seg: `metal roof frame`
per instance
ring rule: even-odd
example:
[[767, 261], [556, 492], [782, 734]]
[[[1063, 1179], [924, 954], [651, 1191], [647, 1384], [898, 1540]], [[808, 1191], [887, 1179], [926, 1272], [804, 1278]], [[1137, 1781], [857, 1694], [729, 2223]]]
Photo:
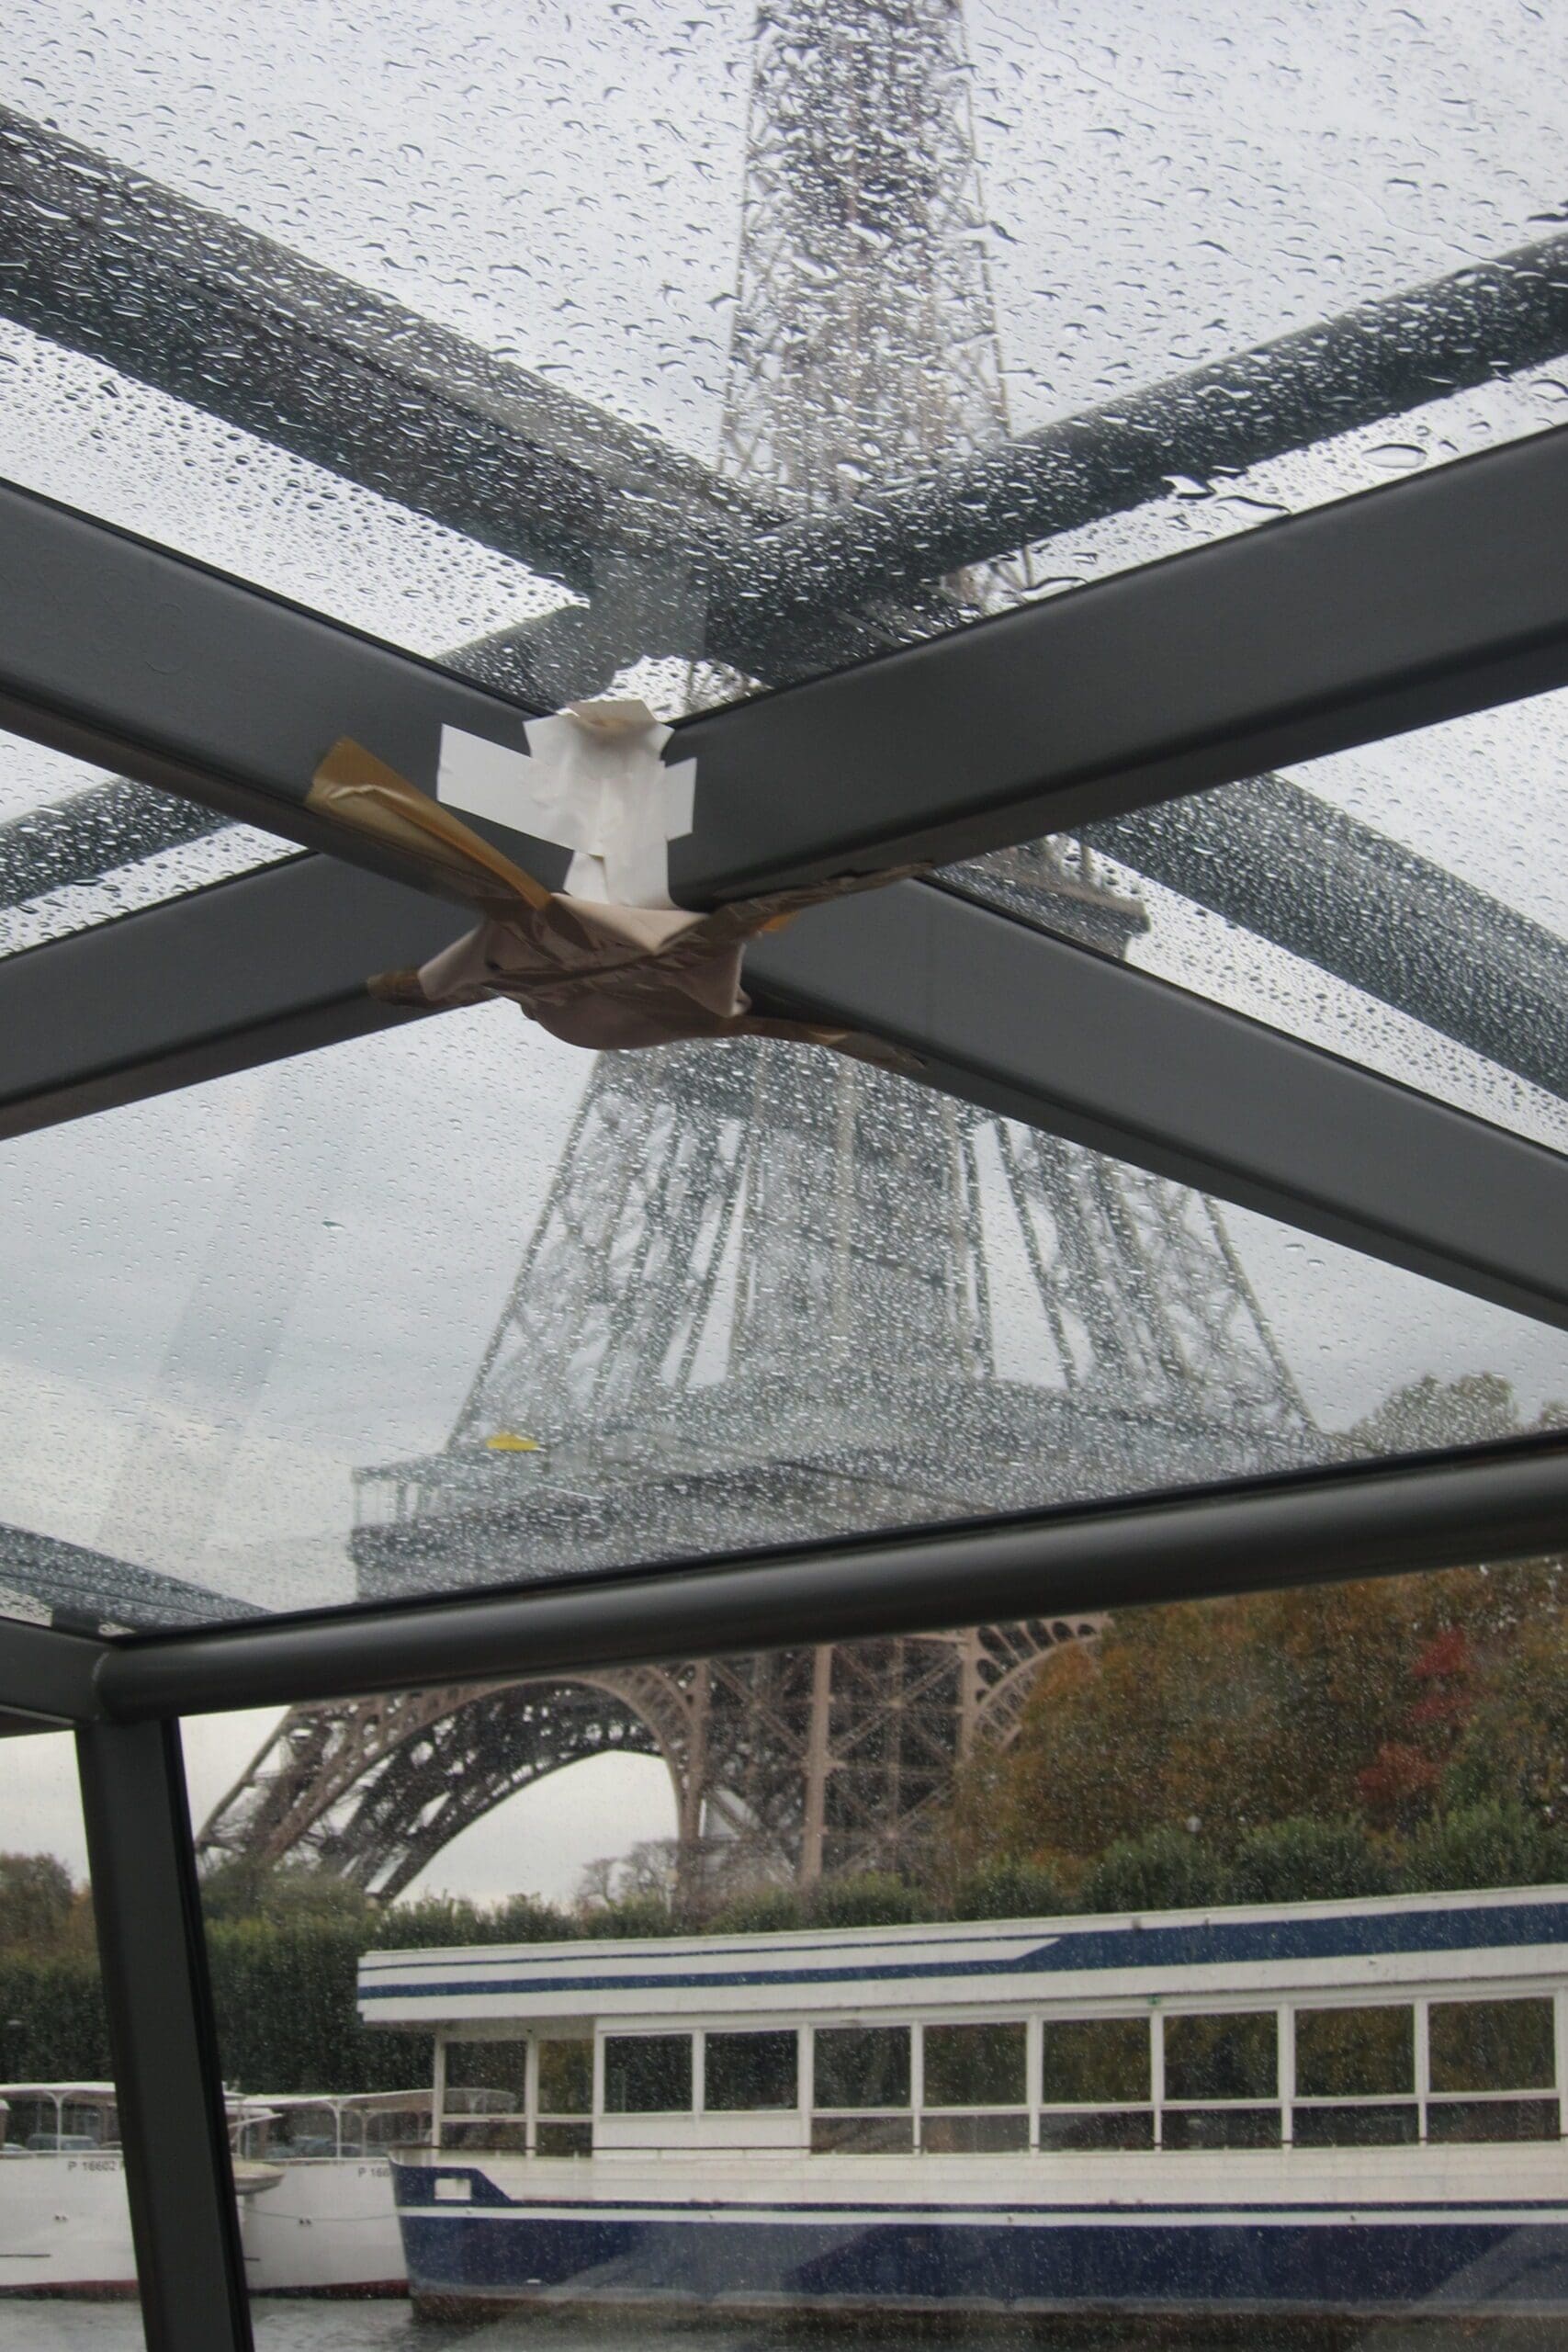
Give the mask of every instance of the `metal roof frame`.
[[[1568, 349], [1568, 241], [1553, 239], [859, 503], [851, 521], [794, 528], [658, 443], [11, 112], [0, 110], [6, 314], [522, 559], [590, 601], [458, 658], [468, 673], [547, 702], [591, 690], [632, 654], [681, 650], [778, 682], [942, 619], [934, 575], [1148, 500], [1169, 469], [1247, 466]], [[1568, 1528], [1568, 1441], [1554, 1437], [1438, 1457], [304, 1620], [104, 1641], [0, 1617], [0, 1735], [75, 1724], [148, 2340], [166, 2352], [251, 2344], [176, 1720], [180, 1713], [936, 1626], [1521, 1556], [1560, 1545]], [[1161, 828], [1151, 803], [1568, 682], [1567, 432], [1507, 447], [684, 725], [704, 779], [700, 830], [673, 860], [676, 893], [693, 905], [849, 868], [951, 860], [1054, 830], [1119, 820], [1158, 859], [1191, 860], [1191, 828]], [[0, 489], [0, 723], [373, 869], [307, 856], [0, 965], [0, 1132], [12, 1132], [378, 1026], [363, 978], [442, 945], [456, 919], [410, 875], [346, 849], [301, 807], [321, 752], [349, 732], [427, 785], [442, 723], [516, 742], [522, 706], [81, 516]], [[908, 884], [761, 944], [748, 967], [761, 991], [897, 1039], [949, 1087], [1562, 1323], [1568, 1319], [1568, 1170], [1553, 1155], [931, 886]], [[1417, 982], [1452, 1033], [1506, 1048], [1509, 957], [1548, 995], [1551, 956], [1517, 926], [1469, 996], [1429, 970]], [[39, 831], [57, 873], [110, 828], [103, 803]], [[1383, 993], [1407, 984], [1355, 939], [1334, 951]], [[1441, 884], [1405, 863], [1394, 904], [1437, 907]], [[1380, 851], [1335, 832], [1345, 872], [1379, 871]], [[553, 882], [561, 854], [513, 838], [513, 849]], [[1246, 888], [1271, 875], [1266, 807]], [[891, 628], [863, 607], [892, 593], [914, 604]], [[1041, 1020], [998, 1023], [997, 1003], [1039, 1005]]]
[[0, 1618], [0, 1706], [33, 1719], [32, 1727], [139, 1724], [189, 1714], [515, 1674], [521, 1679], [610, 1666], [938, 1628], [955, 1622], [1055, 1615], [1522, 1558], [1560, 1547], [1568, 1521], [1568, 1438], [1554, 1434], [1396, 1463], [1367, 1463], [1174, 1494], [591, 1576], [544, 1580], [532, 1587], [289, 1616], [183, 1633], [96, 1640]]

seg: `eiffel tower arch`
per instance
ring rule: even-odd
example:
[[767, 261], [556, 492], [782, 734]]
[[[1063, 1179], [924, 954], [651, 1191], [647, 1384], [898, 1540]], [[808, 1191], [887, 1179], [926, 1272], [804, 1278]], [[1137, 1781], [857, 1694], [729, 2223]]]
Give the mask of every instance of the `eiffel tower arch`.
[[[1216, 1210], [1183, 1189], [855, 1064], [776, 1043], [732, 1041], [599, 1061], [503, 1315], [445, 1448], [360, 1472], [353, 1557], [367, 1598], [529, 1577], [1175, 1485], [1305, 1459], [1309, 1421]], [[1032, 1623], [530, 1684], [294, 1710], [203, 1832], [206, 1853], [308, 1854], [386, 1895], [405, 1887], [453, 1836], [513, 1792], [607, 1746], [661, 1756], [670, 1769], [686, 1883], [734, 1873], [795, 1877], [907, 1857], [975, 1741], [1009, 1738], [1039, 1659], [1095, 1624]], [[723, 469], [791, 514], [850, 505], [860, 485], [994, 444], [1008, 426], [959, 0], [763, 0], [754, 40], [735, 324], [720, 440]], [[988, 886], [1018, 917], [1119, 954], [1147, 920], [1073, 843], [1047, 842], [987, 860]], [[931, 592], [948, 622], [1029, 592], [1025, 555]]]

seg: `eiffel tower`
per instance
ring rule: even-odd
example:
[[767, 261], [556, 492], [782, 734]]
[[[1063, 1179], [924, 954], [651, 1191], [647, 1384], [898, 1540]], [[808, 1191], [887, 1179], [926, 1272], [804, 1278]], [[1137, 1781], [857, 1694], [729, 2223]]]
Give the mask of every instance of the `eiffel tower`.
[[[777, 1043], [739, 1041], [599, 1060], [511, 1297], [446, 1448], [433, 1456], [361, 1472], [354, 1555], [367, 1598], [529, 1577], [1168, 1486], [1303, 1459], [1310, 1423], [1216, 1211], [1194, 1193], [855, 1064]], [[681, 1875], [687, 1891], [906, 1860], [975, 1741], [1010, 1737], [1041, 1658], [1095, 1623], [1030, 1622], [683, 1665], [294, 1709], [204, 1830], [207, 1856], [304, 1854], [390, 1897], [465, 1827], [521, 1787], [608, 1747], [663, 1757], [674, 1781]], [[738, 300], [720, 454], [724, 469], [802, 515], [852, 503], [858, 483], [992, 445], [1008, 428], [958, 0], [762, 0], [755, 36]], [[1146, 921], [1073, 843], [1047, 842], [987, 861], [987, 888], [1018, 916], [1118, 954]], [[1028, 591], [1023, 557], [942, 588], [948, 620]]]

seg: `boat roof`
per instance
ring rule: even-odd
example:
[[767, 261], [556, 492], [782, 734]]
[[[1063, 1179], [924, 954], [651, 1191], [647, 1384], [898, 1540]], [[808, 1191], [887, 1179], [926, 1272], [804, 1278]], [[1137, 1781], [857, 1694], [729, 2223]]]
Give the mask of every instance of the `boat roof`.
[[47, 2098], [62, 2099], [115, 2101], [118, 2096], [113, 2082], [65, 2080], [60, 2081], [0, 2083], [0, 2101], [28, 2098]]
[[433, 2103], [433, 2091], [429, 2083], [412, 2089], [340, 2094], [331, 2093], [246, 2094], [246, 2102], [271, 2113], [321, 2108], [344, 2112], [397, 2111], [429, 2108]]
[[1269, 1997], [1294, 1985], [1418, 1984], [1476, 1974], [1520, 1975], [1560, 1969], [1568, 1938], [1568, 1887], [1558, 1886], [1183, 1911], [740, 1935], [594, 1939], [367, 1952], [359, 1964], [359, 2009], [367, 2024], [429, 2029], [538, 2019], [634, 2018], [669, 2022], [686, 2017], [995, 2007], [1107, 1994], [1208, 1996], [1250, 1990]]

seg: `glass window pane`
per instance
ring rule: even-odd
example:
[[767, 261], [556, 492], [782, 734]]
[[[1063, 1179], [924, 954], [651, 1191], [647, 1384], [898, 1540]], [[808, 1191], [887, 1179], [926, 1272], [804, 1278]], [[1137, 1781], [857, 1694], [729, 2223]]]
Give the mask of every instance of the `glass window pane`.
[[1137, 2018], [1046, 2019], [1042, 2028], [1042, 2098], [1048, 2104], [1105, 2104], [1145, 2101], [1151, 2095], [1151, 2050], [1149, 2019]]
[[811, 2126], [811, 2149], [813, 2154], [876, 2154], [910, 2153], [914, 2146], [912, 2115], [813, 2115]]
[[990, 2113], [966, 2114], [927, 2114], [921, 2121], [921, 2147], [925, 2153], [935, 2154], [998, 2154], [1027, 2150], [1031, 2142], [1028, 2114]]
[[454, 2041], [447, 2044], [446, 2061], [446, 2109], [451, 2113], [522, 2113], [526, 2104], [527, 2041], [520, 2039], [487, 2041]]
[[604, 2047], [604, 2106], [606, 2114], [678, 2112], [691, 2108], [693, 2097], [692, 2036], [685, 2034], [607, 2037]]
[[1278, 2088], [1277, 2018], [1272, 2010], [1237, 2013], [1167, 2017], [1165, 2023], [1165, 2086], [1167, 2098], [1174, 2101], [1256, 2099], [1273, 2096]]
[[[1175, 16], [1144, 7], [1111, 62], [1089, 18], [1041, 41], [1033, 20], [997, 6], [901, 27], [745, 12], [652, 19], [633, 75], [614, 70], [621, 19], [597, 0], [517, 57], [513, 20], [491, 0], [453, 39], [365, 52], [304, 0], [231, 9], [196, 43], [181, 24], [102, 29], [85, 4], [25, 0], [8, 31], [6, 97], [26, 114], [24, 192], [0, 470], [377, 627], [400, 616], [417, 639], [533, 613], [550, 571], [600, 591], [626, 655], [715, 652], [747, 675], [777, 676], [766, 561], [779, 512], [828, 536], [808, 633], [795, 661], [818, 668], [859, 649], [871, 601], [889, 636], [958, 625], [986, 606], [987, 582], [922, 594], [920, 575], [1006, 556], [1020, 532], [1050, 544], [989, 592], [1045, 593], [1556, 419], [1562, 370], [1494, 296], [1478, 328], [1462, 287], [1476, 263], [1550, 238], [1558, 182], [1551, 93], [1568, 63], [1556, 14], [1308, 17], [1293, 30], [1212, 0]], [[1461, 291], [1417, 303], [1424, 364], [1389, 380], [1347, 366], [1339, 313], [1457, 274]], [[1173, 390], [1193, 373], [1307, 329], [1322, 329], [1322, 394], [1292, 348], [1276, 385], [1265, 356]], [[682, 559], [740, 544], [728, 593], [687, 615]], [[995, 467], [995, 445], [1080, 418], [1066, 461]], [[610, 507], [604, 544], [553, 546], [545, 526]], [[168, 334], [153, 289], [185, 288], [196, 353]], [[631, 537], [653, 577], [630, 594], [612, 558]], [[637, 164], [650, 122], [679, 122], [652, 175]], [[892, 169], [911, 121], [936, 171]], [[987, 455], [1007, 491], [1002, 519], [986, 530]], [[933, 469], [964, 469], [931, 526]], [[1450, 351], [1439, 324], [1456, 300], [1466, 333]], [[119, 301], [85, 304], [113, 265]], [[613, 493], [628, 478], [635, 535]], [[1395, 345], [1393, 324], [1351, 345]]]
[[538, 2049], [537, 2106], [540, 2115], [565, 2116], [592, 2113], [593, 2047], [592, 2038], [540, 2038]]
[[1295, 2144], [1304, 2147], [1343, 2147], [1415, 2144], [1420, 2137], [1419, 2109], [1414, 2101], [1407, 2104], [1302, 2107], [1293, 2111], [1292, 2135]]
[[1040, 2147], [1045, 2152], [1083, 2152], [1152, 2149], [1154, 2145], [1154, 2110], [1129, 2108], [1099, 2112], [1046, 2112], [1040, 2118]]
[[705, 2104], [709, 2110], [741, 2111], [795, 2108], [798, 2099], [798, 2034], [793, 2031], [708, 2032], [705, 2040]]
[[0, 729], [0, 965], [6, 956], [300, 854], [294, 842], [251, 827], [229, 823], [192, 801], [107, 774], [79, 760]]
[[590, 2156], [592, 2152], [592, 2125], [590, 2121], [567, 2121], [541, 2120], [536, 2126], [536, 2152], [539, 2156], [576, 2158]]
[[0, 1747], [0, 2292], [1, 2352], [142, 2352], [143, 2331], [123, 2164], [118, 2108], [112, 2075], [73, 1736], [64, 1732], [6, 1737]]
[[1553, 2004], [1546, 1998], [1433, 2003], [1429, 2012], [1430, 2087], [1435, 2092], [1529, 2090], [1551, 2086], [1555, 2077]]
[[1427, 2109], [1427, 2137], [1435, 2144], [1457, 2144], [1556, 2141], [1562, 2136], [1558, 2100], [1524, 2098], [1514, 2100], [1432, 2100]]
[[908, 2028], [818, 2028], [815, 2034], [815, 2107], [818, 2109], [870, 2109], [907, 2107], [910, 2098], [910, 2036]]
[[[78, 1623], [145, 1626], [420, 1596], [733, 1548], [1120, 1495], [1493, 1438], [1568, 1409], [1568, 1339], [1052, 1139], [811, 1049], [747, 1041], [591, 1060], [499, 1007], [457, 1012], [0, 1146], [0, 1289], [10, 1303], [7, 1443], [0, 1454], [0, 1521], [18, 1530], [0, 1585]], [[651, 1479], [675, 1417], [693, 1476]], [[875, 1447], [885, 1476], [840, 1476], [843, 1447]], [[1142, 1403], [1112, 1447], [1104, 1416], [1133, 1383]], [[807, 1336], [829, 1298], [845, 1337], [826, 1352]], [[854, 1204], [841, 1229], [817, 1213], [825, 1198]]]
[[1351, 2098], [1414, 2091], [1414, 2009], [1390, 2005], [1297, 2011], [1295, 2016], [1296, 2089], [1300, 2097]]
[[953, 868], [949, 880], [1021, 920], [1111, 947], [1130, 965], [1557, 1149], [1568, 1149], [1568, 865], [1561, 852], [1561, 810], [1568, 765], [1568, 690], [1559, 690], [1396, 735], [1312, 763], [1168, 802], [1089, 828], [1081, 842], [1040, 842]]
[[1164, 2109], [1161, 2120], [1162, 2145], [1168, 2150], [1183, 2152], [1220, 2149], [1254, 2149], [1279, 2146], [1281, 2141], [1280, 2113], [1277, 2108], [1232, 2108]]
[[1027, 2101], [1026, 2058], [1026, 2026], [1017, 2023], [933, 2025], [924, 2030], [924, 2102], [927, 2108], [967, 2108], [1022, 2105]]

